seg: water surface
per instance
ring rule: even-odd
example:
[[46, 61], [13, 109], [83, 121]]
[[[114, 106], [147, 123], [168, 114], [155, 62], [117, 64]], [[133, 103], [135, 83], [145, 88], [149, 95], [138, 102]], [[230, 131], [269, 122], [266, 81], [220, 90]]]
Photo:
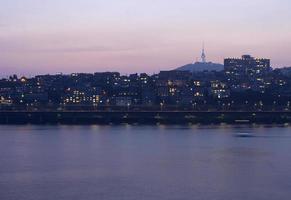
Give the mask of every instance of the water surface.
[[[122, 126], [0, 126], [0, 199], [7, 200], [131, 200], [251, 200], [291, 200], [291, 127], [269, 127], [259, 126], [245, 127], [223, 126], [194, 126], [190, 127], [168, 126], [133, 126], [126, 125]], [[250, 134], [255, 137], [238, 137], [242, 134]]]

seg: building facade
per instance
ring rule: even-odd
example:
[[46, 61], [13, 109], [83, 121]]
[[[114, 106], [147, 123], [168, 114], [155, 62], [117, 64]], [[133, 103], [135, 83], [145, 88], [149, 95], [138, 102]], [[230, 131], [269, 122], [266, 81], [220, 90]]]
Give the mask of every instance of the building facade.
[[237, 78], [241, 79], [243, 77], [255, 77], [264, 75], [271, 71], [270, 60], [268, 59], [255, 58], [249, 55], [243, 55], [242, 58], [228, 58], [224, 60], [224, 68], [226, 75], [230, 77], [231, 78]]

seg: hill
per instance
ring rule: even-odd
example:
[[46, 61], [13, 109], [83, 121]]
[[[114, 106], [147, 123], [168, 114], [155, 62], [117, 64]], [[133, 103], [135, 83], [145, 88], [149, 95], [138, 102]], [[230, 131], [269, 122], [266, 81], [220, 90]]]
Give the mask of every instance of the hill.
[[224, 69], [224, 65], [216, 63], [208, 62], [205, 63], [201, 62], [197, 62], [193, 64], [188, 64], [180, 67], [174, 70], [181, 71], [188, 71], [192, 72], [207, 71], [222, 71]]

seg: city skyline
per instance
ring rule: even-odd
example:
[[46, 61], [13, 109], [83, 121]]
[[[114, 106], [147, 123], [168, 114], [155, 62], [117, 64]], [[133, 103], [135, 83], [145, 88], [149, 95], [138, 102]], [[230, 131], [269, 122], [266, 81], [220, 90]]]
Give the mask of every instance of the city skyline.
[[0, 191], [0, 200], [70, 200], [74, 199], [91, 200], [157, 200], [233, 200], [289, 200], [291, 196], [290, 184], [291, 174], [290, 140], [291, 136], [291, 0], [66, 0], [0, 0]]
[[288, 54], [291, 50], [291, 25], [288, 21], [291, 16], [290, 12], [291, 4], [288, 0], [259, 0], [251, 1], [239, 0], [214, 2], [209, 0], [205, 1], [194, 1], [183, 0], [179, 2], [169, 2], [162, 0], [137, 2], [130, 0], [119, 2], [86, 0], [82, 1], [54, 0], [41, 2], [34, 0], [22, 1], [13, 0], [2, 3], [0, 10], [0, 68], [3, 76], [16, 73], [25, 75], [83, 72], [110, 71], [118, 71], [125, 74], [138, 72], [156, 73], [161, 70], [169, 70], [194, 61], [196, 57], [200, 58], [202, 41], [205, 41], [205, 45], [208, 61], [223, 63], [224, 58], [247, 54], [270, 58], [274, 67], [291, 66], [291, 59]]

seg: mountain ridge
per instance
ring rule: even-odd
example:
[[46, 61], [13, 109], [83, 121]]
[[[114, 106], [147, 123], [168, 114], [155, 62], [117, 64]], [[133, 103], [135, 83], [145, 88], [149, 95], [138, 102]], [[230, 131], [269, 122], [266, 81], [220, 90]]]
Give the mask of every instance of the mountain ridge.
[[176, 68], [175, 71], [188, 71], [193, 72], [210, 71], [222, 71], [224, 69], [224, 65], [223, 64], [208, 62], [196, 62], [192, 64], [187, 64], [183, 66]]

